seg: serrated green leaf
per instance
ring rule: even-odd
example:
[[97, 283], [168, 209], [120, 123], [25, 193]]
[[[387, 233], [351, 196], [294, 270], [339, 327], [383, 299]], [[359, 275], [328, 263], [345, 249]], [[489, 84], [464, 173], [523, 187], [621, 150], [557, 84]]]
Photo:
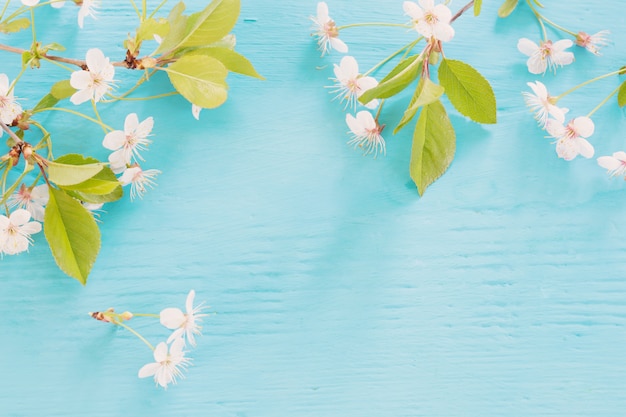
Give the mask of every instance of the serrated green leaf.
[[505, 0], [505, 1], [500, 7], [498, 10], [498, 15], [500, 18], [504, 18], [510, 15], [516, 7], [518, 3], [518, 0]]
[[473, 10], [474, 14], [474, 16], [478, 16], [480, 14], [482, 5], [482, 0], [474, 0]]
[[93, 177], [101, 171], [104, 167], [103, 163], [97, 162], [92, 158], [86, 158], [81, 155], [75, 154], [69, 154], [58, 158], [54, 161], [47, 161], [48, 171], [48, 177], [49, 181], [60, 186], [69, 186], [81, 183]]
[[137, 30], [136, 37], [139, 41], [154, 40], [154, 35], [158, 35], [162, 38], [166, 37], [170, 29], [170, 23], [165, 19], [161, 18], [157, 19], [153, 18], [149, 18], [142, 22]]
[[461, 61], [444, 59], [439, 67], [438, 76], [440, 84], [445, 88], [446, 94], [456, 109], [462, 114], [479, 123], [491, 124], [496, 123], [497, 119], [496, 112], [496, 102], [495, 95], [489, 83], [479, 72], [469, 65]]
[[264, 79], [254, 68], [252, 64], [242, 55], [230, 49], [221, 47], [209, 47], [195, 50], [185, 55], [186, 56], [204, 55], [214, 58], [220, 61], [229, 71], [260, 79]]
[[91, 213], [76, 200], [60, 190], [49, 188], [49, 200], [45, 208], [44, 223], [44, 233], [56, 262], [60, 269], [68, 275], [76, 279], [85, 286], [88, 276], [97, 257], [101, 243], [100, 232]]
[[617, 99], [618, 101], [618, 105], [623, 108], [626, 104], [626, 81], [624, 81], [620, 86], [618, 93]]
[[240, 12], [240, 0], [213, 0], [205, 9], [197, 13], [190, 15], [187, 21], [187, 32], [183, 40], [177, 47], [205, 46], [220, 40], [230, 32], [235, 25]]
[[399, 123], [394, 130], [394, 134], [401, 130], [404, 126], [412, 120], [420, 107], [430, 104], [436, 101], [441, 97], [445, 90], [443, 87], [434, 83], [429, 79], [422, 78], [419, 83], [411, 100], [408, 107]]
[[30, 20], [27, 18], [19, 18], [8, 22], [4, 22], [0, 23], [0, 32], [8, 34], [9, 33], [13, 33], [30, 27]]
[[52, 86], [51, 90], [51, 94], [56, 98], [60, 100], [67, 98], [74, 94], [77, 90], [70, 85], [70, 80], [62, 80], [57, 82]]
[[447, 170], [454, 157], [456, 145], [455, 133], [444, 107], [439, 100], [422, 108], [419, 118], [414, 131], [410, 165], [410, 175], [417, 187], [420, 196], [424, 194], [425, 190]]
[[52, 50], [57, 51], [65, 51], [66, 49], [64, 46], [58, 43], [54, 42], [53, 42], [42, 47], [46, 51]]
[[33, 57], [31, 52], [30, 51], [26, 51], [21, 54], [22, 61], [22, 65], [26, 65], [30, 62]]
[[374, 99], [381, 99], [388, 98], [397, 94], [402, 91], [419, 76], [422, 62], [422, 55], [415, 55], [401, 61], [387, 76], [383, 78], [379, 84], [375, 87], [366, 91], [359, 97], [359, 101], [364, 104], [369, 102]]
[[227, 85], [225, 80], [228, 73], [226, 68], [221, 62], [214, 58], [207, 56], [197, 55], [199, 56], [184, 56], [164, 69], [167, 73], [174, 88], [190, 102], [204, 108], [214, 108], [224, 103], [227, 97]]

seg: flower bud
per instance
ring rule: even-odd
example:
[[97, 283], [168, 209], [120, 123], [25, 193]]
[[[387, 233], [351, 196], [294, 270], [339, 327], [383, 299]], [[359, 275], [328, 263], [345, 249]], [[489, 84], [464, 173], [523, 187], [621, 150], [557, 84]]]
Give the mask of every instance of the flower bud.
[[127, 311], [126, 311], [122, 313], [121, 312], [120, 316], [123, 320], [127, 321], [131, 319], [132, 319], [133, 315], [131, 312]]
[[156, 67], [157, 61], [155, 58], [151, 57], [145, 57], [137, 62], [137, 68], [142, 69], [147, 69]]

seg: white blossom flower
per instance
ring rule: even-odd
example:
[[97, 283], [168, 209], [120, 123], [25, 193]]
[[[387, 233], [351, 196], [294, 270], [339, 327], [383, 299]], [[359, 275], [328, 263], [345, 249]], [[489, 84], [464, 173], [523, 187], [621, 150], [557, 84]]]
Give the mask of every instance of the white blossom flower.
[[608, 173], [611, 177], [618, 176], [623, 176], [626, 181], [626, 152], [622, 151], [619, 151], [612, 154], [612, 156], [603, 156], [598, 158], [597, 161], [600, 166], [607, 169]]
[[594, 147], [585, 139], [592, 135], [594, 131], [594, 122], [588, 117], [582, 116], [571, 120], [566, 126], [559, 122], [553, 119], [549, 119], [546, 125], [546, 129], [550, 135], [556, 139], [556, 152], [559, 157], [569, 161], [573, 159], [579, 154], [586, 158], [591, 158], [594, 154]]
[[124, 186], [130, 184], [131, 188], [130, 196], [132, 201], [137, 197], [142, 197], [147, 190], [147, 187], [153, 188], [156, 184], [154, 178], [162, 172], [155, 169], [143, 170], [138, 165], [134, 165], [124, 171], [124, 172], [119, 178], [119, 180]]
[[95, 12], [98, 4], [98, 0], [83, 0], [79, 3], [80, 7], [78, 14], [78, 24], [81, 29], [83, 28], [84, 18], [88, 16], [95, 18]]
[[160, 321], [163, 326], [174, 331], [167, 340], [168, 343], [173, 340], [184, 336], [192, 346], [196, 346], [195, 335], [200, 335], [202, 327], [198, 324], [205, 315], [200, 313], [203, 309], [203, 305], [193, 306], [193, 302], [195, 297], [195, 291], [191, 290], [188, 295], [186, 301], [186, 314], [177, 308], [166, 308], [160, 312]]
[[138, 378], [143, 378], [153, 376], [156, 383], [165, 389], [171, 383], [176, 384], [176, 379], [183, 376], [181, 369], [185, 368], [189, 365], [190, 360], [184, 356], [184, 341], [180, 338], [173, 341], [168, 350], [168, 345], [164, 342], [160, 342], [154, 350], [153, 354], [155, 362], [149, 363], [143, 366], [138, 373]]
[[603, 47], [608, 45], [608, 35], [611, 33], [607, 30], [603, 30], [592, 35], [590, 35], [582, 31], [577, 34], [575, 41], [576, 45], [582, 47], [586, 49], [590, 52], [596, 55], [600, 55], [599, 49]]
[[[332, 92], [337, 93], [336, 97], [341, 101], [346, 100], [346, 107], [350, 107], [356, 109], [358, 98], [366, 91], [379, 85], [375, 78], [368, 76], [363, 76], [359, 73], [358, 64], [355, 58], [351, 56], [344, 56], [338, 65], [334, 63], [334, 71], [336, 84], [336, 88]], [[371, 109], [378, 107], [378, 99], [373, 99], [364, 106]]]
[[10, 209], [19, 208], [27, 210], [35, 221], [43, 222], [45, 209], [44, 206], [48, 203], [49, 197], [49, 191], [48, 186], [44, 184], [33, 187], [26, 187], [23, 183], [19, 190], [9, 197], [7, 202]]
[[570, 64], [574, 61], [574, 54], [565, 50], [573, 45], [572, 41], [568, 39], [562, 39], [554, 43], [549, 40], [542, 42], [538, 45], [529, 39], [525, 38], [521, 38], [518, 42], [518, 50], [529, 57], [527, 61], [527, 66], [530, 73], [537, 74], [544, 74], [548, 68], [556, 72], [556, 66], [562, 66]]
[[112, 88], [110, 84], [113, 80], [115, 72], [114, 66], [109, 62], [109, 58], [105, 57], [101, 50], [96, 48], [87, 50], [86, 59], [88, 70], [81, 70], [72, 72], [70, 82], [71, 86], [79, 91], [73, 94], [70, 99], [72, 103], [77, 105], [92, 99], [98, 101]]
[[37, 222], [30, 222], [31, 215], [26, 209], [17, 209], [11, 213], [9, 217], [0, 214], [0, 253], [12, 255], [28, 250], [28, 246], [32, 243], [32, 239], [30, 235], [40, 232], [42, 228], [41, 224]]
[[541, 127], [544, 129], [550, 115], [553, 117], [560, 123], [564, 123], [565, 115], [569, 109], [557, 107], [555, 97], [549, 95], [547, 89], [543, 83], [537, 81], [533, 83], [530, 82], [526, 84], [533, 90], [533, 93], [523, 92], [524, 99], [527, 106], [533, 111], [535, 119], [536, 119]]
[[356, 118], [350, 114], [346, 114], [346, 122], [354, 138], [347, 143], [363, 149], [365, 155], [372, 153], [377, 156], [379, 152], [385, 154], [386, 151], [385, 142], [381, 134], [383, 127], [380, 126], [371, 114], [367, 111], [361, 111], [356, 114]]
[[435, 5], [433, 0], [418, 0], [419, 5], [414, 2], [406, 1], [403, 4], [403, 10], [412, 20], [413, 27], [417, 32], [427, 38], [432, 38], [444, 42], [450, 41], [454, 36], [455, 32], [450, 23], [452, 16], [450, 9], [444, 4]]
[[[16, 100], [15, 101], [13, 90], [11, 89], [9, 80], [7, 74], [0, 74], [0, 121], [7, 125], [11, 125], [14, 121], [22, 112], [22, 108]], [[0, 128], [0, 135], [1, 137], [3, 132]]]
[[339, 37], [339, 31], [334, 21], [330, 18], [327, 5], [324, 1], [317, 4], [317, 16], [311, 18], [314, 23], [314, 35], [318, 37], [318, 46], [321, 51], [323, 56], [333, 48], [341, 53], [345, 53], [348, 51], [348, 47]]
[[152, 130], [154, 122], [151, 116], [139, 123], [138, 117], [136, 113], [131, 113], [126, 116], [123, 131], [119, 130], [109, 132], [105, 137], [103, 141], [103, 146], [107, 149], [115, 151], [109, 155], [110, 167], [114, 173], [118, 174], [124, 171], [131, 162], [131, 159], [139, 160], [143, 160], [139, 152], [145, 150], [151, 141], [147, 138]]

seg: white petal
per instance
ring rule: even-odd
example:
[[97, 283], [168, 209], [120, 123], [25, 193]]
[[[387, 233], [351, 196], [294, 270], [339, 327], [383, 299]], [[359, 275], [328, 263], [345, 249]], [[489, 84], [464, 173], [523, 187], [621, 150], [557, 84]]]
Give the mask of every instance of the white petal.
[[346, 122], [352, 133], [356, 135], [361, 135], [364, 131], [364, 129], [356, 118], [350, 114], [346, 114]]
[[553, 43], [552, 47], [554, 51], [559, 51], [559, 52], [572, 46], [573, 46], [573, 41], [569, 39], [562, 39], [558, 41]]
[[203, 108], [192, 103], [192, 113], [193, 117], [197, 120], [199, 120], [200, 113], [202, 109]]
[[89, 71], [80, 70], [78, 71], [74, 71], [71, 75], [70, 81], [70, 85], [77, 90], [81, 90], [89, 88], [92, 81], [92, 77]]
[[371, 113], [367, 111], [361, 111], [357, 113], [356, 117], [360, 125], [366, 130], [371, 130], [375, 129], [377, 125], [375, 120]]
[[107, 59], [101, 50], [97, 48], [92, 48], [87, 51], [86, 56], [86, 60], [87, 66], [90, 71], [98, 72], [106, 67], [109, 63], [108, 57]]
[[419, 5], [425, 10], [433, 10], [435, 6], [434, 5], [434, 0], [418, 0]]
[[78, 105], [82, 103], [86, 102], [92, 99], [93, 98], [93, 94], [91, 90], [89, 89], [83, 89], [78, 91], [71, 96], [70, 100], [73, 104]]
[[530, 56], [534, 54], [534, 53], [538, 51], [539, 47], [538, 45], [529, 39], [525, 38], [521, 38], [518, 42], [517, 47], [520, 52], [528, 56]]
[[593, 157], [594, 153], [594, 149], [593, 147], [586, 139], [582, 138], [578, 138], [574, 141], [576, 141], [576, 145], [578, 149], [578, 153], [584, 157], [589, 158]]
[[164, 342], [160, 342], [156, 347], [153, 353], [154, 358], [156, 362], [162, 362], [166, 360], [167, 358], [168, 352], [168, 348], [166, 343]]
[[131, 134], [136, 129], [139, 124], [138, 117], [136, 113], [131, 113], [126, 116], [124, 124], [124, 133], [127, 134]]
[[340, 62], [340, 73], [343, 77], [337, 79], [355, 79], [359, 74], [358, 64], [355, 58], [351, 56], [344, 56]]
[[105, 136], [102, 143], [103, 147], [110, 150], [116, 150], [122, 148], [126, 142], [126, 135], [122, 130], [118, 130], [107, 133]]
[[423, 12], [421, 8], [415, 3], [410, 1], [405, 1], [403, 4], [403, 10], [407, 15], [413, 19], [419, 19], [423, 16]]
[[544, 100], [546, 100], [548, 96], [548, 92], [546, 86], [542, 83], [538, 81], [534, 82], [536, 83], [528, 82], [527, 84], [533, 91], [536, 96], [543, 101]]
[[530, 57], [527, 61], [527, 66], [530, 73], [535, 74], [542, 74], [546, 72], [547, 66], [547, 61], [541, 58], [540, 54], [537, 54]]
[[167, 308], [162, 310], [160, 314], [160, 321], [162, 325], [169, 329], [176, 329], [180, 327], [184, 323], [186, 318], [184, 314], [180, 309], [176, 308]]
[[546, 130], [552, 137], [556, 138], [560, 138], [564, 133], [565, 129], [563, 125], [557, 121], [552, 119], [549, 119], [546, 123], [546, 127], [545, 125]]
[[593, 122], [590, 118], [585, 116], [575, 118], [572, 122], [575, 132], [579, 135], [586, 138], [593, 135], [595, 127]]
[[336, 37], [330, 37], [329, 41], [332, 47], [333, 48], [337, 51], [341, 53], [347, 53], [348, 51], [348, 47], [343, 41]]
[[433, 12], [439, 21], [445, 23], [445, 24], [449, 24], [450, 20], [451, 20], [452, 14], [450, 10], [447, 6], [443, 4], [439, 4], [439, 5], [433, 7]]
[[195, 296], [195, 290], [192, 289], [188, 294], [188, 295], [186, 299], [186, 310], [188, 314], [193, 312], [193, 304]]
[[612, 154], [613, 157], [621, 161], [622, 161], [626, 162], [626, 152], [622, 151], [618, 151]]
[[42, 230], [42, 227], [41, 223], [35, 222], [33, 222], [35, 221], [24, 224], [20, 229], [22, 232], [30, 235], [38, 233]]
[[140, 123], [139, 124], [135, 129], [135, 133], [137, 138], [146, 138], [151, 132], [153, 128], [154, 124], [154, 120], [152, 117], [148, 117]]
[[148, 363], [141, 368], [138, 373], [138, 378], [143, 378], [155, 375], [155, 374], [161, 366], [160, 363]]
[[39, 0], [21, 0], [21, 1], [23, 5], [31, 7], [37, 5], [39, 2]]
[[117, 150], [110, 154], [108, 158], [110, 165], [111, 170], [116, 174], [120, 174], [126, 170], [128, 164], [130, 164], [130, 159], [131, 153], [126, 151], [126, 150], [122, 148]]
[[329, 19], [329, 13], [327, 4], [324, 2], [319, 2], [317, 5], [317, 15], [318, 21], [323, 24], [327, 22]]
[[598, 164], [602, 167], [610, 171], [612, 171], [617, 169], [623, 164], [619, 160], [613, 157], [609, 156], [602, 156], [597, 159]]
[[452, 26], [446, 23], [439, 23], [433, 26], [433, 34], [435, 38], [443, 42], [447, 42], [451, 40], [454, 36], [455, 32]]
[[24, 209], [18, 209], [16, 210], [10, 214], [9, 218], [11, 222], [13, 224], [21, 226], [25, 224], [29, 221], [31, 217], [31, 213]]

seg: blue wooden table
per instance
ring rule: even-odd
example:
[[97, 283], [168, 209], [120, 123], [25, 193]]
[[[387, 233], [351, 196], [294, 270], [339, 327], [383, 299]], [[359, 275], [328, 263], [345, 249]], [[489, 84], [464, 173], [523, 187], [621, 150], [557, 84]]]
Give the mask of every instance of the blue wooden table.
[[[552, 143], [536, 125], [521, 98], [527, 82], [539, 79], [558, 92], [625, 64], [626, 20], [621, 2], [548, 1], [546, 14], [571, 28], [592, 32], [610, 28], [612, 42], [598, 58], [578, 48], [575, 64], [538, 78], [529, 74], [516, 45], [521, 36], [539, 40], [539, 28], [524, 4], [506, 21], [495, 17], [500, 1], [486, 1], [478, 19], [468, 13], [455, 22], [456, 38], [446, 46], [447, 56], [469, 62], [491, 81], [498, 99], [498, 125], [482, 127], [450, 111], [457, 134], [457, 156], [448, 172], [420, 198], [409, 177], [410, 128], [394, 136], [386, 129], [387, 156], [374, 159], [348, 147], [344, 110], [325, 89], [340, 54], [321, 57], [309, 33], [316, 2], [244, 1], [236, 28], [238, 50], [250, 58], [266, 82], [232, 75], [228, 103], [193, 120], [188, 102], [178, 97], [158, 101], [121, 103], [106, 110], [102, 116], [121, 125], [127, 112], [156, 119], [152, 147], [144, 155], [150, 167], [162, 170], [157, 187], [140, 200], [108, 204], [100, 216], [103, 246], [86, 288], [58, 271], [41, 233], [29, 253], [0, 260], [0, 417], [222, 416], [227, 417], [575, 416], [598, 417], [623, 415], [626, 409], [626, 186], [620, 178], [611, 180], [593, 159], [558, 160]], [[114, 307], [119, 311], [156, 312], [171, 306], [181, 307], [190, 288], [211, 307], [185, 379], [165, 391], [136, 376], [140, 367], [152, 360], [151, 352], [127, 331], [91, 319], [86, 312]], [[122, 40], [133, 28], [134, 11], [122, 0], [101, 7], [97, 20], [86, 18], [85, 28], [57, 36], [57, 24], [75, 27], [75, 9], [38, 9], [39, 37], [66, 45], [66, 56], [82, 57], [88, 48], [97, 47], [116, 59], [123, 57]], [[356, 28], [341, 35], [366, 69], [416, 35], [397, 28]], [[339, 24], [378, 20], [405, 22], [401, 1], [329, 0], [331, 15]], [[614, 102], [593, 115], [597, 130], [591, 140], [598, 156], [624, 149], [626, 117]], [[65, 148], [106, 158], [101, 132], [70, 117], [52, 115], [47, 122], [74, 141]], [[588, 113], [619, 81], [613, 77], [566, 99], [572, 115]], [[42, 69], [29, 72], [15, 95], [35, 98], [49, 82]], [[155, 344], [169, 334], [150, 319], [134, 318], [131, 323]], [[409, 96], [384, 108], [383, 115], [393, 126], [400, 118]], [[2, 69], [12, 80], [19, 70], [13, 55], [0, 53]], [[145, 94], [161, 92], [167, 81], [157, 77], [148, 83]], [[24, 44], [31, 34], [21, 33], [1, 41]], [[133, 79], [119, 70], [120, 83]], [[464, 5], [453, 0], [453, 11]]]

